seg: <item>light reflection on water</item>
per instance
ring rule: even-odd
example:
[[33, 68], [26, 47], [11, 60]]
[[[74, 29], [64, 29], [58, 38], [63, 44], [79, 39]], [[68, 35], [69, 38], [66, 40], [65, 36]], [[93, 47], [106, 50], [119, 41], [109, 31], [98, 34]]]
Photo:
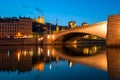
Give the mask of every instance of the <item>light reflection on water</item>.
[[120, 58], [119, 60], [120, 54], [120, 49], [118, 48], [107, 48], [103, 45], [91, 44], [82, 44], [78, 45], [58, 45], [52, 46], [48, 45], [44, 46], [31, 45], [27, 46], [0, 46], [0, 80], [44, 80], [89, 80], [87, 79], [94, 80], [110, 80], [110, 78], [120, 78]]

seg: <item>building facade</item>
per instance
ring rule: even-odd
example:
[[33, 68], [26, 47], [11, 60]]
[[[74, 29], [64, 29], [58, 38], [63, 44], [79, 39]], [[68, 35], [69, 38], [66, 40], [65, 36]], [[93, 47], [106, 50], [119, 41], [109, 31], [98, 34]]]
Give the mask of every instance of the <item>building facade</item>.
[[23, 37], [28, 37], [32, 36], [32, 19], [31, 18], [23, 17], [16, 18], [16, 17], [9, 18], [7, 17], [3, 17], [5, 18], [0, 18], [0, 38], [7, 38], [14, 37], [18, 38]]

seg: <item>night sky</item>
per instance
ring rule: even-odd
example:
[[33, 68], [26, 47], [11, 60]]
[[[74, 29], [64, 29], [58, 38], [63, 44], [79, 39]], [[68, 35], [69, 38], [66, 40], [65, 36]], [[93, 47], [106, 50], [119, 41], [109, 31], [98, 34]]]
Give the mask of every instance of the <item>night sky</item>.
[[67, 25], [70, 20], [76, 21], [77, 25], [81, 25], [82, 22], [88, 22], [86, 23], [90, 24], [107, 20], [107, 18], [109, 15], [116, 14], [120, 14], [120, 0], [1, 0], [0, 3], [0, 16], [3, 17], [8, 17], [17, 16], [15, 17], [23, 16], [30, 17], [32, 18], [44, 15], [45, 19], [45, 22], [50, 22], [54, 24], [55, 24], [56, 20], [57, 18], [58, 20], [59, 25]]

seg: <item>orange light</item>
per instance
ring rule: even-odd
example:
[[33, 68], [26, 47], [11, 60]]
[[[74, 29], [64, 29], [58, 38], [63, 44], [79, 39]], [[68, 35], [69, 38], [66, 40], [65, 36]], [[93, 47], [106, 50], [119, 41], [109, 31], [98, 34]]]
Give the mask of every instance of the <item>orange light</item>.
[[54, 35], [52, 35], [53, 40], [54, 39]]
[[50, 56], [50, 50], [48, 48], [47, 53], [47, 55]]
[[40, 37], [38, 40], [39, 41], [41, 41]]
[[20, 53], [18, 53], [18, 61], [20, 61]]
[[49, 40], [50, 36], [50, 35], [48, 35], [47, 37]]
[[21, 36], [21, 34], [22, 33], [18, 32], [18, 36]]
[[35, 71], [36, 70], [43, 71], [44, 69], [44, 62], [42, 62], [34, 66]]

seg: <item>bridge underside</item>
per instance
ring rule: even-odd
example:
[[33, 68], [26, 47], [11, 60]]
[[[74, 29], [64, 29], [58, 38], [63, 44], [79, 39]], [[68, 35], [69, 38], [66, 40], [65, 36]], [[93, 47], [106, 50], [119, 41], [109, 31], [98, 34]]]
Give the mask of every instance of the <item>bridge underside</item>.
[[[53, 44], [76, 44], [77, 42], [77, 40], [82, 39], [83, 41], [83, 36], [87, 35], [91, 35], [90, 34], [82, 33], [70, 33], [65, 35], [64, 35], [60, 37], [53, 42]], [[100, 38], [98, 39], [102, 39], [102, 40], [104, 39]], [[96, 37], [97, 37], [97, 36], [96, 35]]]

